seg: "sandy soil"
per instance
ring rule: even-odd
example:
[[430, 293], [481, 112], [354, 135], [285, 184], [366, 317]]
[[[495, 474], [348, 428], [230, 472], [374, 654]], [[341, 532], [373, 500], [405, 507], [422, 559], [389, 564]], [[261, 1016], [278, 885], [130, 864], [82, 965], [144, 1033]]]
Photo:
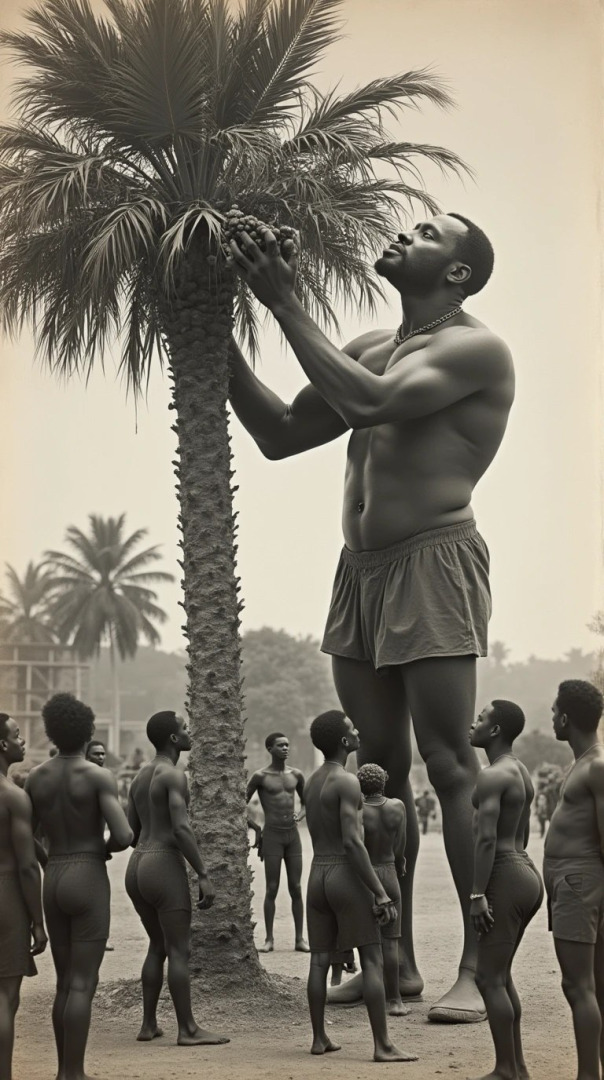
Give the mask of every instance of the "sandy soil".
[[[207, 994], [197, 993], [197, 1020], [232, 1037], [227, 1046], [184, 1049], [175, 1045], [175, 1025], [168, 998], [159, 1007], [166, 1036], [150, 1045], [135, 1042], [141, 1014], [134, 987], [123, 988], [118, 980], [137, 979], [146, 940], [122, 886], [127, 855], [120, 855], [109, 864], [112, 881], [113, 908], [111, 941], [116, 951], [107, 953], [102, 970], [86, 1064], [89, 1075], [100, 1080], [168, 1080], [172, 1078], [202, 1077], [206, 1080], [305, 1080], [309, 1076], [337, 1080], [364, 1080], [380, 1069], [371, 1060], [371, 1041], [364, 1008], [328, 1008], [329, 1034], [344, 1047], [339, 1053], [320, 1058], [309, 1057], [310, 1037], [304, 990], [309, 957], [292, 952], [293, 930], [285, 881], [281, 886], [276, 924], [276, 951], [264, 958], [266, 969], [278, 977], [274, 1000], [207, 1000]], [[423, 839], [417, 881], [417, 955], [426, 983], [425, 1001], [413, 1005], [410, 1017], [391, 1020], [391, 1032], [395, 1043], [420, 1055], [418, 1063], [381, 1068], [398, 1075], [402, 1068], [410, 1080], [438, 1076], [479, 1077], [491, 1070], [493, 1058], [487, 1023], [464, 1026], [433, 1025], [426, 1022], [429, 1005], [449, 987], [458, 957], [460, 937], [454, 894], [439, 833], [431, 833]], [[559, 975], [543, 907], [529, 929], [515, 965], [516, 981], [523, 1004], [525, 1052], [533, 1080], [561, 1080], [575, 1074], [575, 1062], [570, 1015], [559, 986]], [[14, 1080], [51, 1080], [56, 1074], [50, 1013], [53, 985], [51, 954], [41, 957], [38, 978], [23, 981], [22, 1003], [17, 1022]], [[263, 871], [259, 872], [254, 906], [258, 927], [258, 944], [262, 940]], [[538, 866], [542, 856], [542, 841], [533, 836], [529, 849]], [[304, 832], [305, 868], [310, 865], [308, 837]]]

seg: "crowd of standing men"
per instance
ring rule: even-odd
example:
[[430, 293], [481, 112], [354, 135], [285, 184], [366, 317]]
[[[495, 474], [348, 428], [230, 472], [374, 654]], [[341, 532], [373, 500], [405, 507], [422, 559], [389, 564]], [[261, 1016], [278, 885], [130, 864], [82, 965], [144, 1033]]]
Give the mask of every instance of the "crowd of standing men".
[[[91, 709], [68, 694], [57, 694], [43, 707], [44, 728], [59, 752], [29, 773], [25, 792], [9, 780], [8, 767], [24, 759], [24, 742], [14, 719], [0, 713], [0, 1078], [10, 1080], [15, 1018], [22, 976], [35, 974], [35, 957], [47, 947], [45, 920], [57, 976], [52, 1016], [60, 1080], [82, 1080], [93, 998], [109, 933], [110, 895], [106, 864], [113, 853], [132, 846], [125, 886], [150, 942], [142, 971], [143, 1021], [137, 1039], [148, 1042], [160, 1036], [156, 1011], [167, 959], [168, 984], [177, 1019], [179, 1044], [188, 1046], [227, 1043], [228, 1037], [199, 1027], [192, 1013], [189, 968], [189, 942], [192, 907], [186, 861], [197, 875], [200, 909], [211, 906], [215, 894], [189, 821], [187, 777], [177, 763], [192, 744], [186, 721], [171, 711], [156, 713], [146, 727], [156, 753], [132, 783], [127, 815], [120, 805], [115, 778], [88, 754], [95, 725]], [[333, 709], [313, 720], [309, 735], [325, 761], [308, 779], [287, 766], [288, 739], [280, 732], [266, 738], [272, 763], [250, 777], [248, 799], [258, 791], [265, 814], [264, 830], [255, 823], [256, 847], [267, 862], [267, 948], [273, 948], [272, 922], [281, 861], [286, 862], [295, 926], [295, 948], [310, 952], [308, 998], [313, 1037], [311, 1054], [320, 1055], [341, 1049], [325, 1032], [325, 1004], [339, 989], [327, 989], [328, 970], [357, 948], [361, 967], [362, 992], [372, 1030], [375, 1062], [414, 1062], [418, 1054], [396, 1048], [388, 1032], [387, 1015], [405, 1016], [399, 978], [402, 879], [405, 873], [406, 812], [403, 802], [384, 795], [388, 774], [376, 764], [365, 764], [356, 775], [345, 767], [350, 754], [360, 749], [359, 733], [345, 713]], [[479, 773], [473, 795], [474, 876], [470, 911], [478, 946], [475, 980], [485, 1005], [496, 1053], [492, 1080], [522, 1080], [528, 1076], [520, 1031], [521, 1007], [510, 969], [524, 933], [543, 901], [542, 879], [526, 852], [534, 789], [528, 772], [513, 752], [513, 743], [524, 727], [523, 711], [511, 701], [495, 700], [481, 712], [469, 731], [470, 745], [485, 750], [489, 765]], [[566, 777], [545, 842], [544, 872], [549, 918], [565, 994], [572, 1010], [581, 1080], [601, 1080], [604, 1048], [604, 747], [597, 732], [604, 704], [599, 690], [583, 680], [562, 682], [553, 705], [553, 733], [572, 748], [575, 760]], [[308, 884], [306, 911], [309, 945], [302, 936], [301, 849], [296, 820], [305, 813], [314, 853]]]

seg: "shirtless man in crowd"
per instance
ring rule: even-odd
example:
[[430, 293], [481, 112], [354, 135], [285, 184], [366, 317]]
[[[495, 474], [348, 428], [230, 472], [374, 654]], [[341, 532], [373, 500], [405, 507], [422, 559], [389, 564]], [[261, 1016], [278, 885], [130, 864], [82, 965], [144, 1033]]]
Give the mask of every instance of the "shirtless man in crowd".
[[359, 780], [344, 768], [349, 754], [359, 749], [359, 736], [350, 719], [336, 709], [317, 716], [311, 725], [310, 732], [313, 743], [325, 756], [324, 764], [310, 776], [305, 789], [307, 820], [314, 853], [307, 890], [307, 920], [311, 958], [307, 990], [313, 1035], [312, 1054], [319, 1055], [341, 1049], [329, 1039], [325, 1030], [325, 1010], [328, 970], [334, 952], [358, 948], [363, 977], [363, 993], [374, 1040], [374, 1060], [378, 1062], [415, 1061], [418, 1057], [395, 1048], [390, 1039], [387, 1026], [380, 928], [396, 920], [396, 906], [371, 864], [362, 836], [359, 811], [363, 807]]
[[197, 875], [199, 892], [198, 909], [208, 909], [215, 898], [188, 816], [189, 793], [185, 773], [177, 764], [181, 753], [191, 749], [191, 738], [186, 720], [170, 709], [152, 715], [147, 724], [147, 735], [156, 750], [155, 758], [140, 769], [133, 781], [129, 791], [128, 818], [134, 835], [133, 842], [135, 849], [130, 858], [126, 875], [126, 889], [149, 938], [149, 949], [142, 969], [143, 1021], [137, 1040], [150, 1041], [164, 1034], [157, 1024], [156, 1009], [163, 982], [164, 962], [168, 959], [168, 985], [176, 1013], [178, 1028], [177, 1043], [182, 1046], [215, 1045], [229, 1042], [229, 1038], [199, 1027], [192, 1014], [189, 967], [191, 915], [192, 908], [185, 859]]
[[603, 696], [596, 687], [584, 680], [568, 680], [561, 683], [552, 708], [554, 734], [558, 740], [569, 743], [575, 759], [562, 785], [559, 803], [552, 816], [544, 844], [544, 879], [548, 897], [549, 925], [562, 975], [562, 988], [572, 1012], [578, 1060], [578, 1080], [600, 1080], [604, 1066], [604, 747], [598, 730], [603, 709]]
[[[47, 737], [58, 747], [58, 754], [32, 770], [25, 785], [33, 805], [34, 829], [39, 825], [48, 843], [48, 861], [44, 872], [43, 899], [46, 921], [57, 978], [57, 986], [52, 1016], [58, 1059], [60, 1080], [85, 1080], [84, 1063], [93, 999], [109, 932], [110, 916], [110, 888], [105, 864], [112, 852], [124, 850], [131, 843], [132, 833], [118, 799], [116, 781], [109, 771], [86, 761], [85, 752], [94, 730], [94, 715], [91, 709], [69, 693], [57, 693], [44, 705], [42, 712]], [[109, 840], [104, 839], [105, 824], [109, 831]]]
[[16, 721], [5, 713], [0, 713], [0, 1079], [11, 1080], [15, 1018], [19, 1003], [22, 977], [37, 974], [33, 957], [43, 952], [47, 944], [42, 915], [41, 878], [33, 839], [31, 803], [29, 797], [7, 777], [9, 766], [24, 760], [25, 744]]
[[[262, 830], [250, 817], [247, 824], [256, 832], [256, 847], [264, 862], [266, 885], [264, 912], [266, 939], [264, 945], [257, 950], [263, 953], [272, 952], [274, 948], [273, 928], [276, 902], [280, 882], [281, 866], [285, 862], [295, 930], [295, 951], [309, 952], [309, 948], [303, 936], [303, 924], [304, 912], [301, 885], [302, 863], [302, 846], [297, 823], [303, 816], [304, 775], [299, 771], [286, 765], [289, 752], [289, 739], [279, 731], [267, 735], [265, 746], [271, 756], [271, 764], [251, 775], [246, 792], [247, 803], [258, 793], [266, 821]], [[295, 812], [295, 794], [300, 799], [301, 811]]]
[[474, 834], [475, 852], [474, 880], [471, 897], [471, 916], [479, 941], [476, 980], [485, 1002], [496, 1054], [495, 1068], [484, 1080], [529, 1080], [521, 1041], [521, 1005], [511, 974], [512, 963], [526, 929], [543, 901], [543, 886], [537, 870], [526, 852], [530, 828], [530, 818], [534, 789], [527, 768], [513, 754], [513, 744], [524, 728], [525, 716], [514, 702], [496, 699], [482, 711], [470, 729], [470, 740], [473, 746], [485, 750], [490, 765], [479, 773], [472, 799], [475, 810]]
[[[432, 1021], [471, 1022], [487, 1018], [474, 979], [477, 943], [468, 912], [472, 873], [471, 797], [478, 766], [466, 735], [475, 711], [476, 658], [486, 654], [490, 603], [488, 550], [476, 527], [471, 501], [473, 489], [490, 464], [502, 440], [514, 394], [514, 374], [509, 350], [497, 336], [462, 308], [463, 301], [484, 287], [493, 267], [493, 250], [485, 234], [465, 217], [443, 213], [402, 232], [375, 262], [376, 272], [396, 290], [403, 305], [400, 328], [371, 330], [340, 349], [331, 344], [301, 305], [295, 294], [297, 251], [288, 240], [281, 251], [272, 233], [267, 232], [265, 254], [246, 233], [230, 246], [234, 267], [256, 296], [273, 314], [310, 382], [289, 407], [256, 377], [233, 342], [230, 400], [235, 413], [268, 459], [280, 459], [323, 445], [349, 431], [343, 514], [344, 541], [322, 648], [333, 656], [333, 674], [341, 705], [361, 733], [360, 763], [375, 761], [390, 772], [388, 793], [403, 800], [407, 813], [407, 874], [404, 880], [400, 988], [403, 998], [420, 995], [424, 984], [415, 964], [412, 936], [412, 881], [418, 846], [417, 820], [409, 778], [411, 760], [410, 721], [442, 809], [444, 841], [464, 919], [464, 945], [456, 983], [430, 1011]], [[341, 987], [341, 993], [362, 992], [356, 977]]]
[[101, 740], [92, 739], [86, 750], [86, 759], [101, 767], [105, 767], [106, 753], [105, 745]]

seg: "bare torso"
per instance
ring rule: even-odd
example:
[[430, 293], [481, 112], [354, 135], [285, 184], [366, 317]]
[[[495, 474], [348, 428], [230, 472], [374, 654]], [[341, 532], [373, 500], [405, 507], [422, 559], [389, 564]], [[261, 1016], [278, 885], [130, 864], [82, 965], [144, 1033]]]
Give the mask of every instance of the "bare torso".
[[[500, 786], [501, 797], [499, 818], [497, 824], [497, 834], [496, 853], [525, 851], [525, 840], [530, 819], [531, 806], [534, 795], [534, 788], [529, 774], [524, 764], [515, 758], [505, 756], [488, 768], [491, 774], [490, 779], [496, 780]], [[472, 803], [477, 812], [479, 805], [478, 785], [472, 795]], [[477, 814], [474, 814], [474, 832], [476, 832]]]
[[104, 827], [105, 823], [100, 809], [99, 792], [105, 770], [86, 760], [83, 755], [63, 755], [59, 754], [30, 771], [28, 782], [28, 788], [36, 814], [49, 845], [49, 855], [68, 854], [79, 852], [105, 856]]
[[268, 767], [254, 774], [255, 788], [258, 794], [263, 810], [266, 825], [284, 828], [293, 827], [296, 823], [294, 818], [295, 808], [295, 798], [300, 780], [300, 771], [287, 767], [282, 770], [274, 770]]
[[28, 799], [27, 795], [8, 778], [0, 775], [0, 872], [16, 871], [18, 865], [13, 845], [11, 820], [12, 816], [11, 810], [19, 800]]
[[364, 844], [367, 849], [372, 865], [379, 865], [393, 860], [395, 853], [395, 843], [404, 813], [404, 808], [400, 800], [386, 799], [382, 804], [363, 802], [363, 816]]
[[[473, 489], [492, 461], [502, 440], [514, 394], [513, 375], [511, 365], [508, 377], [445, 408], [417, 419], [354, 430], [349, 439], [343, 504], [343, 529], [346, 546], [353, 550], [367, 550], [383, 548], [423, 531], [473, 519], [471, 503]], [[393, 331], [377, 331], [368, 337], [357, 361], [375, 374], [383, 374], [411, 354], [426, 347], [433, 335], [419, 335], [398, 348], [393, 345]], [[483, 328], [477, 320], [465, 315], [463, 323], [438, 330], [439, 335], [456, 335], [470, 327]]]
[[[174, 776], [178, 768], [167, 759], [155, 759], [140, 769], [132, 783], [130, 791], [141, 825], [141, 829], [137, 846], [146, 843], [177, 847], [169, 809], [169, 797], [170, 787], [174, 780], [181, 778]], [[188, 806], [189, 795], [187, 786], [186, 801]], [[178, 769], [178, 773], [182, 775], [182, 770]]]
[[601, 856], [601, 843], [597, 820], [595, 800], [587, 782], [591, 762], [596, 758], [604, 759], [604, 745], [600, 744], [572, 766], [562, 787], [559, 802], [552, 816], [545, 840], [544, 851], [546, 856], [557, 858], [569, 858], [591, 856]]
[[[345, 854], [340, 817], [340, 786], [344, 771], [340, 766], [323, 764], [306, 782], [305, 795], [306, 817], [315, 855]], [[359, 794], [358, 810], [360, 814], [362, 807], [362, 799]]]

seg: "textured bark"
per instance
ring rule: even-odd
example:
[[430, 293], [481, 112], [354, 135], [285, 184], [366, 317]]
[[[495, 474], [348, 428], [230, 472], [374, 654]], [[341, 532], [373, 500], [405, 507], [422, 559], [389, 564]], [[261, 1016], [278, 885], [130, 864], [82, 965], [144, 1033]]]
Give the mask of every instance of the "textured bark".
[[188, 706], [194, 746], [190, 754], [191, 820], [217, 894], [212, 910], [193, 913], [192, 970], [213, 985], [226, 980], [238, 985], [264, 977], [254, 946], [251, 912], [251, 876], [247, 862], [248, 840], [245, 819], [245, 765], [240, 663], [238, 580], [235, 576], [235, 524], [232, 503], [230, 442], [227, 410], [228, 348], [232, 327], [233, 295], [231, 279], [218, 280], [201, 251], [191, 255], [176, 284], [175, 300], [163, 316], [170, 361], [180, 460], [175, 463], [179, 481], [183, 559], [189, 686]]

